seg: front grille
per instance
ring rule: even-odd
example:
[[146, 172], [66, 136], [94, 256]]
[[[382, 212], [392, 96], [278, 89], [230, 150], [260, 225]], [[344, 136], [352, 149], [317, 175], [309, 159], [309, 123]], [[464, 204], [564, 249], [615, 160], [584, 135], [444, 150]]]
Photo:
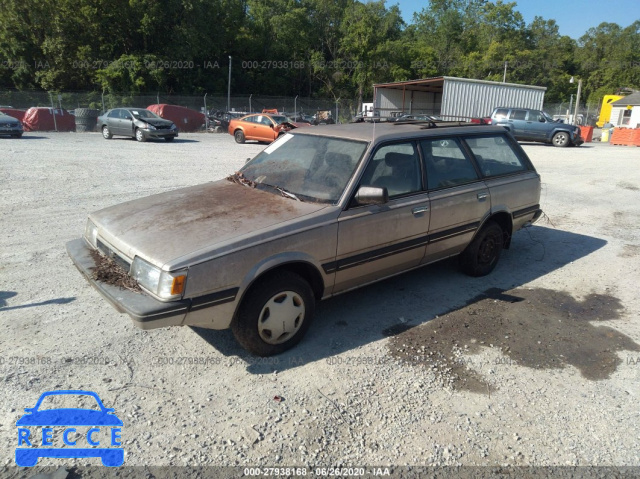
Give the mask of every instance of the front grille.
[[0, 123], [0, 127], [3, 128], [18, 128], [19, 125], [18, 124], [8, 123]]
[[130, 270], [131, 264], [125, 259], [120, 256], [113, 250], [98, 239], [97, 244], [98, 250], [107, 257], [112, 259], [121, 267], [128, 273]]

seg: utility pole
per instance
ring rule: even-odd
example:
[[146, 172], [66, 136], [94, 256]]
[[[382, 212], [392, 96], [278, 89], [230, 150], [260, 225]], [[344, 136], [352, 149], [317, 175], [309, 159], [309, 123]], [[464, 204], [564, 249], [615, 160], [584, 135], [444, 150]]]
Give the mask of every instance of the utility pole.
[[230, 101], [231, 81], [232, 60], [232, 56], [230, 54], [229, 56], [229, 64], [228, 85], [228, 95], [227, 108], [227, 112], [231, 111]]

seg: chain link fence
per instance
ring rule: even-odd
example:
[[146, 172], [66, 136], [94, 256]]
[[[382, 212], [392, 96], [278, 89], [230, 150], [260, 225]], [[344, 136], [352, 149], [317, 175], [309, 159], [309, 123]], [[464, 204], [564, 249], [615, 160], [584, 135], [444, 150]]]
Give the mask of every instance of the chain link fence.
[[233, 95], [229, 100], [227, 96], [191, 95], [169, 95], [161, 93], [135, 93], [66, 92], [25, 91], [0, 91], [0, 106], [27, 109], [31, 107], [52, 107], [73, 110], [77, 108], [91, 108], [103, 112], [116, 107], [130, 106], [142, 108], [154, 104], [167, 104], [183, 106], [200, 112], [227, 111], [229, 101], [231, 111], [251, 113], [260, 112], [264, 109], [274, 109], [291, 115], [295, 113], [313, 115], [320, 111], [331, 111], [332, 116], [342, 123], [349, 122], [357, 112], [358, 104], [356, 100], [339, 100], [292, 97], [275, 97], [260, 95]]

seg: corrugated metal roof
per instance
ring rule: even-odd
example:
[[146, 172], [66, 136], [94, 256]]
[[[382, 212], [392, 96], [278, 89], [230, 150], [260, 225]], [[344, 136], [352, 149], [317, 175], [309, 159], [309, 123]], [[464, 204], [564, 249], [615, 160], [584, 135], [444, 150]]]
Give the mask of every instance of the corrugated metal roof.
[[640, 92], [635, 92], [625, 97], [611, 103], [611, 105], [621, 106], [625, 106], [629, 105], [634, 106], [640, 105]]

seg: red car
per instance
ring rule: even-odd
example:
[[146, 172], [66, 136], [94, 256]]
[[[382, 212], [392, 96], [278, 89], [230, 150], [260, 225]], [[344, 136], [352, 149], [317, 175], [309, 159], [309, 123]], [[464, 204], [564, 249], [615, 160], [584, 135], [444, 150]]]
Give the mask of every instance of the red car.
[[233, 135], [237, 143], [243, 143], [247, 140], [256, 140], [259, 142], [264, 142], [271, 143], [281, 135], [290, 130], [299, 127], [309, 125], [292, 122], [288, 117], [281, 115], [260, 113], [256, 114], [250, 114], [238, 119], [232, 119], [229, 124], [228, 130], [229, 134]]

